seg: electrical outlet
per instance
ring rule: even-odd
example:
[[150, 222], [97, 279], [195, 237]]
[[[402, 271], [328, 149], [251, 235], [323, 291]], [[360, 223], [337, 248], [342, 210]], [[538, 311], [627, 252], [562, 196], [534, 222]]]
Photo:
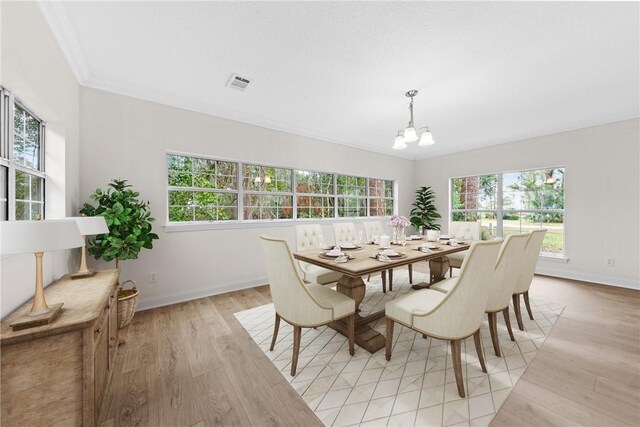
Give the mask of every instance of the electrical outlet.
[[604, 264], [605, 262], [605, 266], [607, 266], [611, 267], [615, 265], [615, 258], [611, 257], [605, 257]]
[[158, 279], [157, 274], [156, 272], [149, 272], [149, 283], [157, 283]]

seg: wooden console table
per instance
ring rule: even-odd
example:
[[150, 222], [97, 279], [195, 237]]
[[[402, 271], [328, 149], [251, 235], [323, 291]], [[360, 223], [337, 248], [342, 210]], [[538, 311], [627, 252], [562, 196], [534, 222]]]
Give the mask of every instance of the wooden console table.
[[45, 289], [46, 298], [49, 304], [64, 303], [61, 314], [50, 324], [16, 331], [11, 330], [10, 323], [16, 318], [29, 311], [31, 300], [3, 319], [0, 329], [1, 369], [0, 395], [2, 424], [7, 426], [46, 425], [77, 425], [92, 426], [96, 424], [100, 406], [113, 369], [118, 342], [117, 299], [119, 269], [100, 271], [91, 278], [72, 280], [65, 276]]

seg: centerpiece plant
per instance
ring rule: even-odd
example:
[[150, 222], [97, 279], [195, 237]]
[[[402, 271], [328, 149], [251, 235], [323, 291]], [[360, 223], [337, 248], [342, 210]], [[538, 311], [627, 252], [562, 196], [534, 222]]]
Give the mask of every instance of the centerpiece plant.
[[416, 201], [411, 205], [415, 207], [410, 212], [411, 220], [410, 218], [411, 223], [421, 235], [424, 229], [431, 230], [440, 230], [440, 224], [434, 222], [441, 217], [435, 206], [435, 194], [431, 187], [426, 187], [422, 186], [416, 192]]
[[388, 225], [393, 228], [393, 242], [396, 243], [400, 242], [401, 238], [401, 234], [404, 234], [404, 229], [410, 225], [410, 221], [404, 216], [397, 215], [393, 215], [388, 221]]

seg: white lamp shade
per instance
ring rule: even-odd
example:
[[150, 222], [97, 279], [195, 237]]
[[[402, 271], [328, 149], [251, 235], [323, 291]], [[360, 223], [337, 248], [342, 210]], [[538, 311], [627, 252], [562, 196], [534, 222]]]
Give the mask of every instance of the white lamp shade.
[[13, 254], [42, 252], [69, 249], [83, 246], [83, 241], [77, 223], [72, 220], [44, 220], [42, 221], [4, 221], [0, 222], [0, 254]]
[[68, 218], [75, 220], [82, 236], [85, 236], [110, 233], [104, 217], [100, 216], [96, 216], [94, 217], [74, 217]]
[[408, 126], [404, 131], [404, 141], [405, 143], [409, 142], [413, 142], [419, 139], [418, 138], [415, 128], [411, 126]]
[[407, 146], [405, 142], [404, 141], [404, 137], [401, 135], [399, 135], [395, 137], [395, 139], [394, 144], [392, 148], [396, 150], [398, 150], [405, 149]]
[[418, 144], [420, 146], [427, 146], [432, 145], [435, 143], [433, 139], [432, 133], [427, 129], [423, 133], [420, 138], [420, 140]]

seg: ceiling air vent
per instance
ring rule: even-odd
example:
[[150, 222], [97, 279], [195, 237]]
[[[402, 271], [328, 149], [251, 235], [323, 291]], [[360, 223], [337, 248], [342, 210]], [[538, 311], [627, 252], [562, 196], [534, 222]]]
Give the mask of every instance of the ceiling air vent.
[[229, 87], [244, 91], [251, 82], [250, 79], [241, 76], [233, 73], [227, 85]]

